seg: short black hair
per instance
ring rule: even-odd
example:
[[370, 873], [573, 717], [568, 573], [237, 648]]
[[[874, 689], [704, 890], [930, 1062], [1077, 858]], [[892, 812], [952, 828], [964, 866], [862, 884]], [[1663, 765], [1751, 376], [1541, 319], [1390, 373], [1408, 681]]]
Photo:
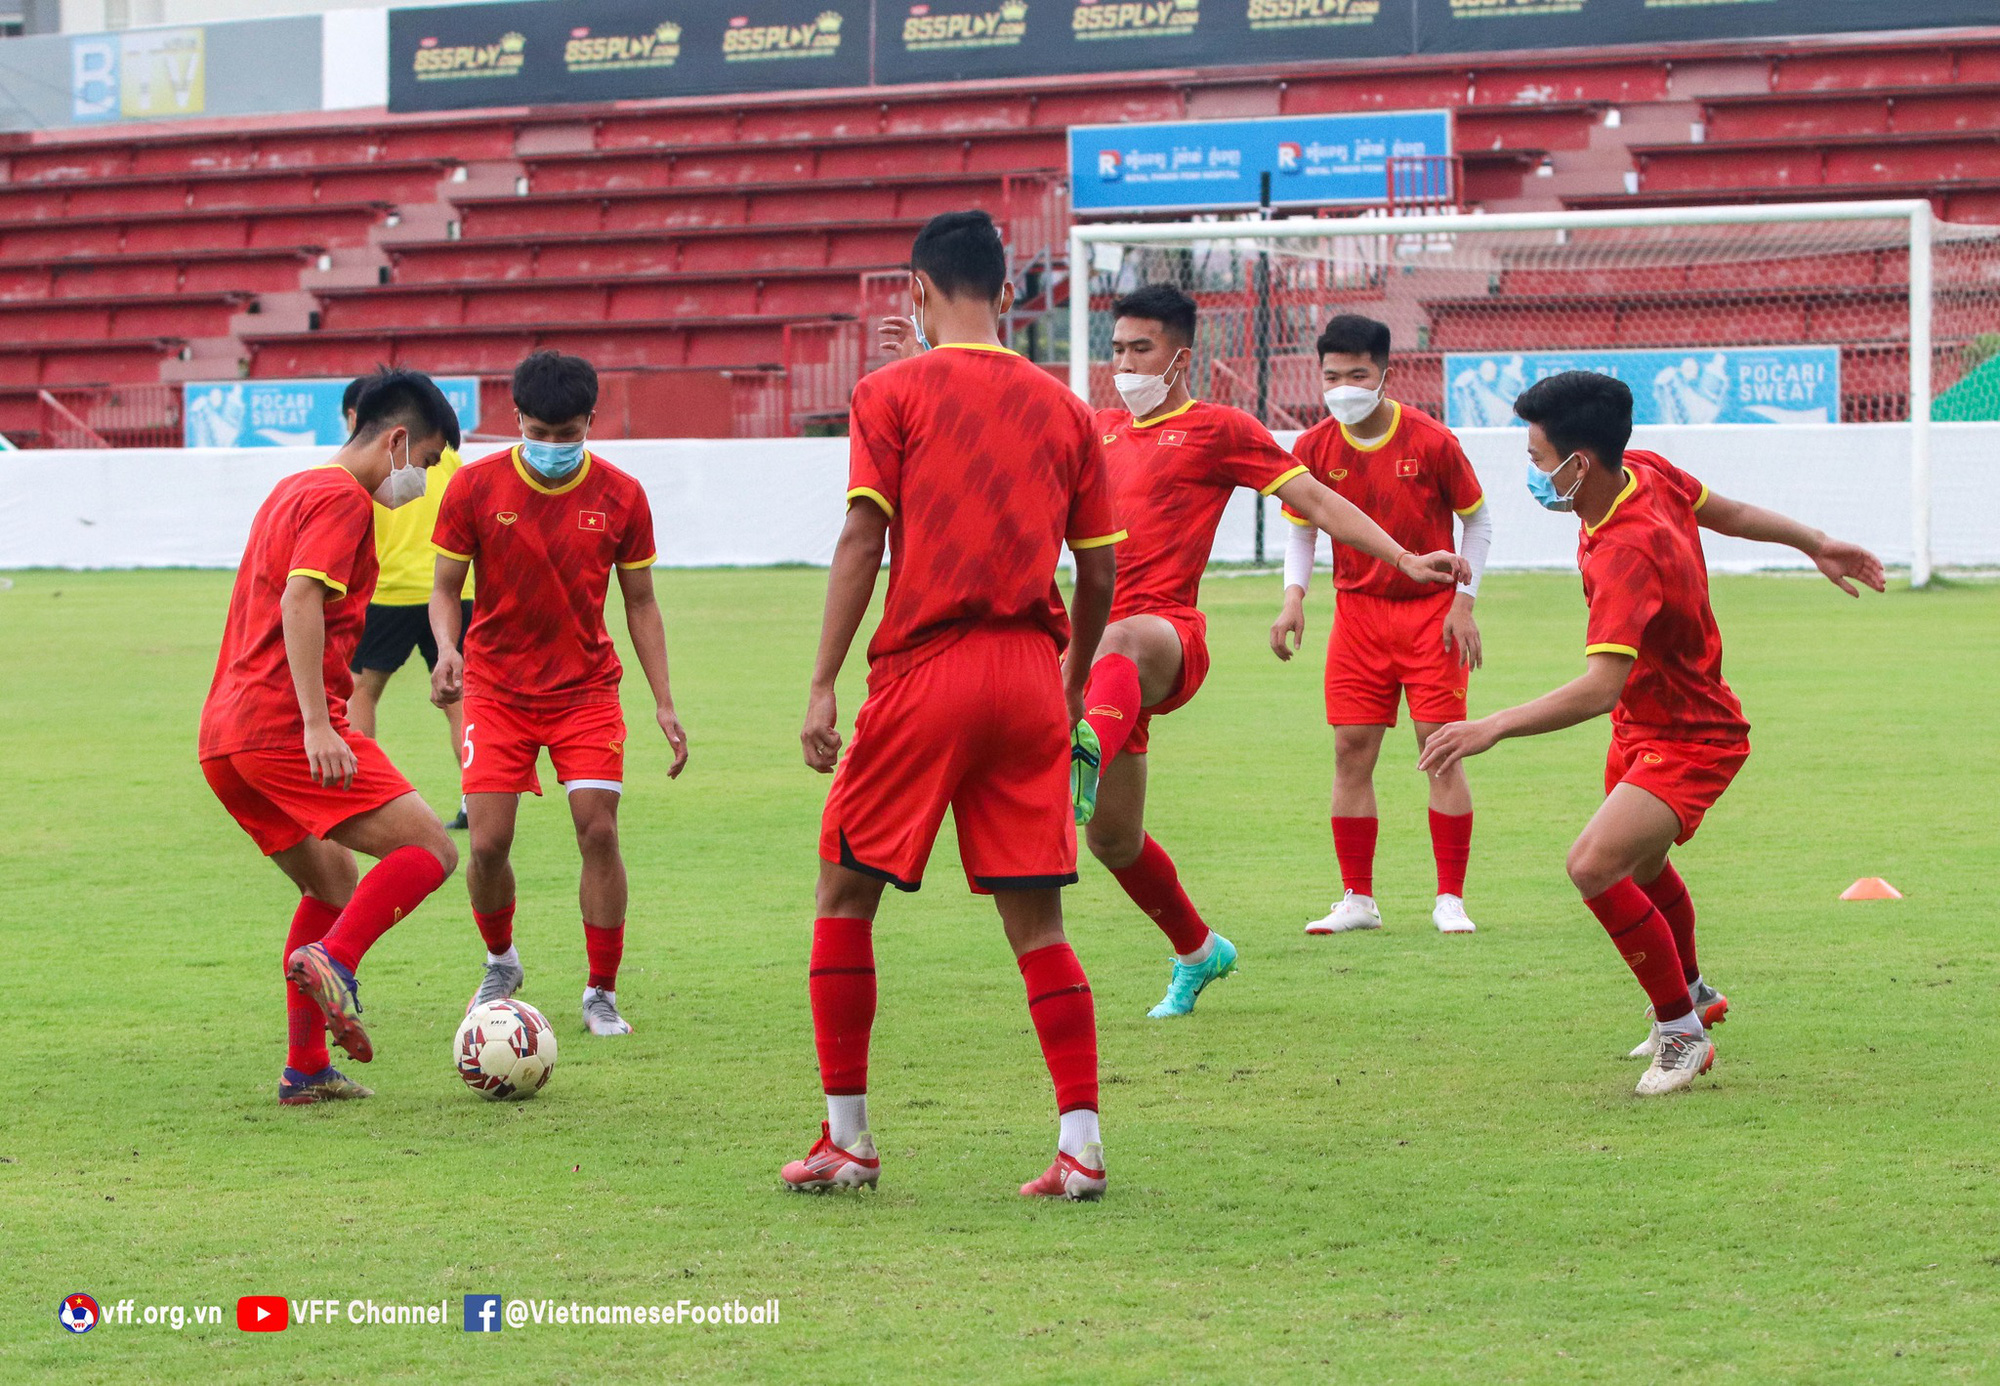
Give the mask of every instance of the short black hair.
[[1326, 354], [1367, 355], [1381, 368], [1389, 364], [1392, 339], [1388, 324], [1358, 314], [1341, 314], [1329, 320], [1317, 341], [1317, 354], [1323, 358]]
[[441, 436], [449, 447], [456, 449], [462, 440], [457, 414], [435, 382], [422, 372], [405, 369], [385, 369], [361, 379], [355, 399], [356, 420], [353, 439], [371, 438], [394, 426], [406, 427], [414, 439]]
[[1631, 389], [1621, 380], [1598, 372], [1571, 370], [1544, 378], [1525, 389], [1514, 401], [1514, 412], [1526, 422], [1539, 425], [1551, 444], [1565, 456], [1587, 448], [1602, 463], [1614, 469], [1622, 466], [1623, 455], [1631, 436], [1633, 403]]
[[[350, 381], [343, 392], [341, 407], [344, 416], [355, 411], [361, 392], [372, 376], [359, 376]], [[378, 373], [383, 368], [378, 368]]]
[[512, 379], [512, 401], [521, 414], [551, 425], [559, 425], [594, 412], [600, 386], [595, 368], [585, 359], [548, 349], [532, 353], [516, 366]]
[[1129, 317], [1160, 322], [1181, 346], [1191, 346], [1194, 339], [1197, 316], [1197, 302], [1174, 285], [1166, 282], [1157, 282], [1145, 285], [1115, 300], [1112, 306], [1114, 317]]
[[985, 211], [969, 210], [939, 214], [931, 219], [916, 236], [910, 258], [911, 270], [924, 272], [941, 293], [954, 298], [969, 294], [986, 301], [997, 298], [1008, 278], [1006, 248], [992, 217]]

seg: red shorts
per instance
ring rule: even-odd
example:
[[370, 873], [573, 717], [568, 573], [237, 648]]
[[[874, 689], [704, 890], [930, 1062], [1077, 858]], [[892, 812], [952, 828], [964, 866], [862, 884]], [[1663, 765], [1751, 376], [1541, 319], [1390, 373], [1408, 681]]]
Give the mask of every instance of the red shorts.
[[1184, 706], [1193, 699], [1205, 680], [1211, 662], [1206, 643], [1206, 618], [1195, 608], [1177, 608], [1170, 611], [1165, 610], [1143, 613], [1160, 617], [1172, 625], [1178, 637], [1182, 656], [1182, 665], [1179, 680], [1170, 694], [1159, 702], [1143, 709], [1123, 749], [1124, 754], [1144, 754], [1148, 749], [1150, 723], [1153, 717], [1166, 715]]
[[598, 781], [605, 787], [622, 785], [626, 728], [621, 707], [617, 702], [591, 703], [545, 711], [479, 698], [464, 700], [464, 729], [461, 747], [462, 793], [542, 793], [535, 767], [540, 750], [547, 746], [559, 783], [570, 785], [582, 781]]
[[1330, 725], [1397, 725], [1399, 703], [1406, 694], [1412, 718], [1421, 723], [1450, 723], [1466, 718], [1469, 671], [1461, 664], [1458, 652], [1444, 648], [1442, 628], [1456, 593], [1450, 588], [1434, 597], [1398, 601], [1345, 591], [1338, 594], [1325, 674], [1326, 717]]
[[1629, 783], [1661, 800], [1677, 815], [1681, 829], [1675, 843], [1685, 843], [1694, 835], [1706, 813], [1729, 786], [1751, 752], [1749, 741], [1671, 740], [1644, 738], [1626, 739], [1615, 733], [1607, 755], [1605, 782], [1607, 796], [1618, 783]]
[[375, 741], [345, 729], [341, 734], [357, 758], [357, 773], [347, 788], [319, 785], [314, 779], [302, 748], [248, 750], [201, 760], [202, 770], [214, 794], [266, 856], [295, 847], [308, 836], [324, 839], [343, 822], [381, 807], [414, 791]]
[[820, 857], [911, 892], [918, 888], [947, 806], [954, 816], [962, 865], [975, 893], [1068, 885], [1078, 880], [1070, 777], [1070, 730], [1056, 646], [1039, 627], [982, 627], [906, 672], [871, 689], [857, 715], [854, 737], [839, 766], [823, 812]]

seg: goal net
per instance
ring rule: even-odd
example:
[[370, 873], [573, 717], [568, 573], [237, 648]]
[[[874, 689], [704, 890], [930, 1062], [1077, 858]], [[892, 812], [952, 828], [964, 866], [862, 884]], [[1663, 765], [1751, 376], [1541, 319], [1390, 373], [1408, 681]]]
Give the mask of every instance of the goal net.
[[[1825, 438], [1895, 454], [1876, 485], [1907, 487], [1909, 538], [1898, 546], [1920, 584], [1930, 576], [1930, 421], [2000, 421], [2000, 229], [1935, 223], [1924, 201], [1593, 212], [1079, 225], [1072, 230], [1073, 283], [1089, 285], [1070, 299], [1071, 384], [1098, 407], [1116, 404], [1108, 351], [1115, 297], [1150, 282], [1174, 282], [1201, 305], [1193, 385], [1198, 396], [1248, 409], [1275, 431], [1303, 429], [1325, 418], [1315, 341], [1330, 316], [1353, 311], [1388, 323], [1393, 332], [1394, 395], [1463, 431], [1517, 427], [1510, 403], [1528, 383], [1565, 369], [1604, 370], [1631, 385], [1642, 447], [1648, 428], [1720, 429], [1807, 469]], [[1838, 431], [1854, 424], [1896, 424], [1864, 434]]]

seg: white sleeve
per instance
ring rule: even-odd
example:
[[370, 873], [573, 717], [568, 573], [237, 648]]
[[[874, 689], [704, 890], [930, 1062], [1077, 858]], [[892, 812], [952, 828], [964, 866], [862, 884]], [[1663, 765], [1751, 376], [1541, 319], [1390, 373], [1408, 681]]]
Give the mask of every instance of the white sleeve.
[[1461, 517], [1461, 535], [1459, 551], [1471, 567], [1470, 580], [1457, 588], [1459, 592], [1476, 597], [1483, 572], [1489, 556], [1494, 532], [1490, 505], [1483, 503], [1469, 515]]
[[1284, 563], [1284, 581], [1286, 589], [1295, 586], [1303, 590], [1308, 589], [1315, 559], [1319, 530], [1313, 525], [1290, 524], [1291, 533], [1288, 540]]

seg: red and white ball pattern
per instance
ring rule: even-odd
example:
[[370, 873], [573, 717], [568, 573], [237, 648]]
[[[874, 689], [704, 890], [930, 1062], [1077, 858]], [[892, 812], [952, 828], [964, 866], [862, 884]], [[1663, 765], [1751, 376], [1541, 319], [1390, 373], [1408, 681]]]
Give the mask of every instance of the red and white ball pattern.
[[532, 1006], [515, 998], [480, 1006], [467, 1014], [454, 1039], [454, 1057], [459, 1075], [467, 1086], [489, 1100], [523, 1100], [534, 1096], [549, 1080], [557, 1060], [557, 1038], [545, 1017]]

